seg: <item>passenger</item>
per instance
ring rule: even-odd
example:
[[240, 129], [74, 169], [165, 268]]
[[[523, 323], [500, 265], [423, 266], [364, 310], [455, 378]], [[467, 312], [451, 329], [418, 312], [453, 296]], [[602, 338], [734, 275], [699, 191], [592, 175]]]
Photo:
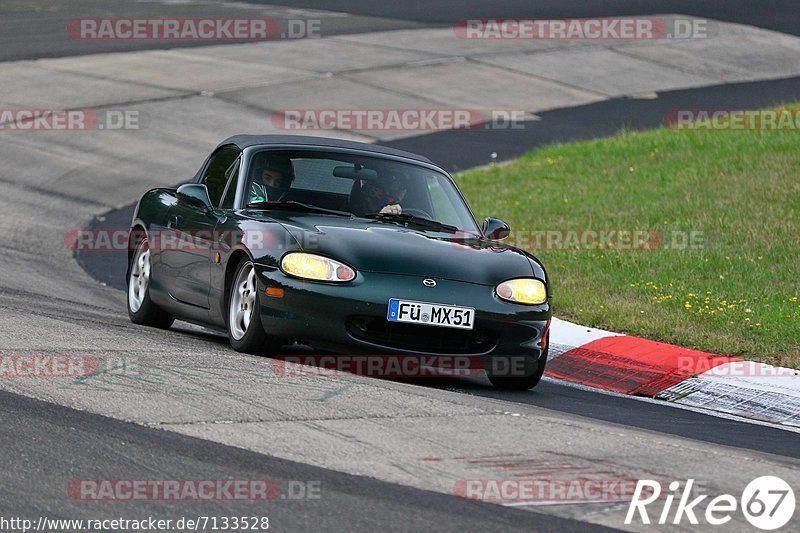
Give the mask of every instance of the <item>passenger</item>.
[[354, 187], [353, 198], [350, 205], [355, 215], [362, 216], [369, 214], [402, 214], [402, 208], [401, 204], [406, 194], [408, 187], [408, 178], [396, 173], [389, 173], [374, 180], [363, 180], [359, 190], [358, 186]]

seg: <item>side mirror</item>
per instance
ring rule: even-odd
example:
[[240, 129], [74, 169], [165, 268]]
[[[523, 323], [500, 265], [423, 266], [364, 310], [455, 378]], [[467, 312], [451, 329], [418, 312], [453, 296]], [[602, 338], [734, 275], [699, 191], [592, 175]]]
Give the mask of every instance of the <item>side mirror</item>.
[[207, 188], [204, 184], [188, 183], [180, 186], [177, 190], [177, 195], [178, 201], [208, 210], [214, 209]]
[[482, 231], [483, 231], [485, 237], [492, 240], [502, 240], [509, 236], [510, 232], [510, 228], [507, 223], [499, 219], [490, 217], [484, 220]]

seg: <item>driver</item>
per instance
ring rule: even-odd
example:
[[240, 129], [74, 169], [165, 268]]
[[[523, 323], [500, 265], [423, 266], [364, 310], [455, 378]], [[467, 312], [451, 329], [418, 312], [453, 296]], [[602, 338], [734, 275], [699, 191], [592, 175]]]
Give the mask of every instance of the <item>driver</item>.
[[361, 188], [362, 202], [362, 209], [365, 214], [377, 213], [384, 214], [402, 214], [402, 208], [400, 204], [403, 200], [406, 194], [408, 187], [408, 179], [404, 176], [398, 173], [389, 173], [379, 177], [377, 180], [367, 180]]
[[268, 201], [281, 201], [289, 190], [294, 179], [293, 165], [290, 158], [284, 155], [267, 152], [260, 152], [254, 156], [252, 165], [250, 190], [248, 203]]

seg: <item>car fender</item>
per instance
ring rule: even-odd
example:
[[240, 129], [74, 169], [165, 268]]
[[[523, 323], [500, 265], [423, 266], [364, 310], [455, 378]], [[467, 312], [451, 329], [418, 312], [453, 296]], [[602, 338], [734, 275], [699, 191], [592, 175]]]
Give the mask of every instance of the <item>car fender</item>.
[[[219, 243], [216, 250], [212, 251], [211, 259], [218, 267], [211, 270], [209, 301], [214, 303], [211, 310], [212, 320], [219, 325], [224, 325], [227, 307], [227, 288], [242, 257], [246, 256], [256, 267], [257, 272], [279, 270], [280, 260], [285, 253], [302, 250], [299, 243], [287, 230], [284, 226], [276, 221], [258, 221], [245, 218], [238, 220], [234, 228], [227, 228], [233, 232]], [[219, 259], [215, 256], [219, 252]]]
[[[129, 275], [130, 264], [133, 253], [140, 237], [134, 234], [135, 228], [143, 228], [145, 236], [149, 238], [153, 231], [157, 231], [165, 227], [169, 207], [177, 203], [176, 188], [153, 188], [144, 193], [137, 203], [135, 208], [130, 226], [127, 254], [128, 258], [128, 269], [126, 273], [126, 280]], [[156, 254], [155, 260], [159, 259]]]

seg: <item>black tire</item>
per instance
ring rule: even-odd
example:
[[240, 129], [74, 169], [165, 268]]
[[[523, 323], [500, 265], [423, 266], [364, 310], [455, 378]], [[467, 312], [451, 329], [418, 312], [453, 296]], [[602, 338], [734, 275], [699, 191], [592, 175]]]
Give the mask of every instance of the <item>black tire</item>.
[[[505, 356], [495, 357], [487, 370], [487, 375], [490, 381], [495, 387], [508, 390], [528, 390], [534, 388], [540, 381], [545, 370], [549, 347], [549, 338], [546, 347], [542, 352], [538, 359], [528, 356]], [[512, 362], [519, 361], [519, 357], [525, 357], [523, 365], [525, 371], [516, 373], [522, 375], [511, 375], [506, 369], [513, 368]], [[535, 363], [536, 368], [532, 368]]]
[[[149, 246], [147, 238], [143, 237], [137, 245], [130, 262], [127, 274], [127, 307], [130, 320], [136, 324], [163, 329], [169, 328], [174, 323], [174, 317], [160, 308], [151, 300], [149, 292], [150, 281]], [[148, 273], [142, 282], [139, 261], [142, 253], [147, 253]]]
[[242, 277], [246, 275], [242, 273], [248, 268], [252, 273], [253, 265], [249, 258], [245, 258], [240, 261], [230, 285], [227, 289], [226, 304], [226, 320], [229, 342], [235, 351], [256, 355], [270, 355], [276, 353], [282, 344], [279, 338], [266, 334], [260, 319], [261, 306], [257, 278], [254, 282], [254, 298], [248, 304], [248, 310], [252, 314], [246, 327], [234, 317], [233, 305], [240, 305], [241, 301], [236, 298], [237, 293], [240, 289], [243, 282]]

